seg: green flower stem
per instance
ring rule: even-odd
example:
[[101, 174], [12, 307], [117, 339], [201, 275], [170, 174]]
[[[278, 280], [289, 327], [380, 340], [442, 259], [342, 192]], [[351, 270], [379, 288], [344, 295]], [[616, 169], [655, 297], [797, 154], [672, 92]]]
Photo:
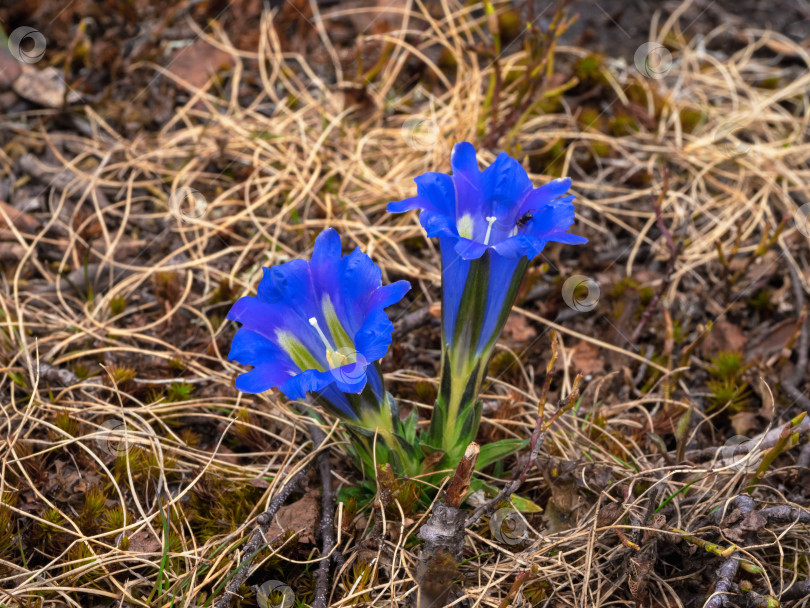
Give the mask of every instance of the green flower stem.
[[[315, 397], [316, 402], [342, 420], [352, 439], [350, 444], [358, 463], [370, 477], [374, 477], [376, 471], [375, 466], [387, 463], [391, 464], [393, 471], [401, 475], [414, 476], [421, 472], [422, 454], [417, 445], [416, 436], [417, 417], [415, 412], [404, 421], [400, 417], [398, 407], [393, 397], [383, 390], [382, 399], [375, 392], [369, 383], [360, 394], [345, 394], [358, 416], [357, 420], [347, 418], [326, 399], [319, 396]], [[382, 378], [380, 365], [376, 362], [377, 372]]]
[[[441, 463], [445, 466], [455, 466], [469, 443], [475, 439], [480, 421], [481, 406], [479, 395], [488, 370], [488, 366], [495, 344], [503, 329], [528, 266], [528, 259], [522, 258], [517, 264], [511, 277], [492, 277], [490, 271], [491, 263], [489, 250], [482, 257], [471, 261], [452, 336], [447, 336], [443, 325], [440, 389], [425, 441], [428, 445], [445, 453]], [[506, 295], [491, 335], [481, 336], [485, 319], [490, 280], [506, 281]]]

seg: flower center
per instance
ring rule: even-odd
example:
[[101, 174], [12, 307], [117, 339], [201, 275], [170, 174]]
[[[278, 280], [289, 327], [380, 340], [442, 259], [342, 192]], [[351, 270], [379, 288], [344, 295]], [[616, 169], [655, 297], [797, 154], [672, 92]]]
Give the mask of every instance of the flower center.
[[474, 230], [473, 220], [470, 214], [464, 214], [457, 222], [457, 229], [460, 236], [464, 238], [471, 239], [473, 238]]
[[[315, 328], [326, 349], [326, 357], [331, 369], [333, 369], [353, 362], [351, 355], [340, 352], [334, 349], [319, 326], [317, 318], [313, 317], [309, 319], [309, 323]], [[348, 351], [352, 349], [344, 349]]]

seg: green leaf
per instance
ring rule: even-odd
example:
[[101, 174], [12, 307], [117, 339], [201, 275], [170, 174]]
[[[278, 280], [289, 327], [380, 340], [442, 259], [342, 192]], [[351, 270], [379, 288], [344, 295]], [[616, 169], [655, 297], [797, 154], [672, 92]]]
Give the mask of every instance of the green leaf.
[[476, 477], [472, 477], [470, 481], [470, 493], [481, 490], [483, 491], [488, 498], [493, 498], [498, 494], [499, 490], [498, 488], [487, 483], [481, 479]]
[[487, 444], [481, 446], [477, 464], [475, 470], [482, 470], [490, 464], [500, 459], [517, 452], [528, 445], [529, 440], [523, 439], [505, 439]]
[[512, 494], [510, 497], [510, 501], [515, 508], [522, 513], [536, 513], [544, 511], [540, 506], [528, 499], [522, 497], [516, 494]]

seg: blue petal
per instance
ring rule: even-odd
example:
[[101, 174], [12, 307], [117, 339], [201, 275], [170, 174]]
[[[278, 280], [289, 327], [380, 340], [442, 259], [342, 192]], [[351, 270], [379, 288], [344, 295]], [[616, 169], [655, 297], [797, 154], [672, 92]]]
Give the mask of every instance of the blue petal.
[[362, 326], [366, 310], [364, 305], [382, 284], [380, 268], [374, 264], [372, 260], [358, 248], [349, 255], [341, 258], [339, 268], [339, 277], [341, 288], [339, 299], [340, 306], [335, 303], [339, 319], [349, 335], [354, 336]]
[[483, 244], [483, 243], [460, 237], [456, 241], [454, 248], [457, 254], [465, 260], [477, 259], [481, 257], [489, 246]]
[[374, 292], [369, 299], [366, 306], [366, 312], [376, 309], [384, 309], [400, 301], [411, 288], [410, 283], [405, 280], [401, 280], [394, 283], [381, 287]]
[[559, 243], [576, 245], [579, 244], [584, 244], [588, 242], [587, 238], [569, 233], [565, 232], [556, 232], [545, 235], [546, 240]]
[[487, 210], [487, 215], [493, 214], [502, 217], [498, 212], [508, 211], [516, 215], [521, 203], [528, 192], [532, 190], [532, 184], [526, 172], [518, 161], [501, 152], [496, 159], [483, 173], [484, 186], [487, 197], [495, 203], [500, 202], [499, 208], [494, 204]]
[[327, 228], [320, 233], [315, 241], [309, 267], [312, 279], [317, 290], [331, 294], [337, 291], [338, 281], [338, 268], [341, 258], [341, 246], [339, 234], [333, 228]]
[[415, 209], [424, 209], [431, 203], [419, 195], [413, 197], [404, 199], [399, 201], [392, 201], [387, 204], [386, 209], [389, 213], [401, 213]]
[[440, 238], [440, 248], [442, 260], [442, 332], [446, 340], [451, 340], [454, 334], [457, 314], [470, 268], [470, 261], [464, 259], [456, 253], [454, 246], [456, 239]]
[[257, 333], [245, 328], [240, 328], [234, 337], [228, 357], [230, 361], [236, 361], [242, 364], [255, 366], [254, 370], [239, 376], [236, 381], [236, 385], [239, 390], [250, 393], [260, 393], [277, 386], [299, 371], [297, 367], [285, 352], [269, 340]]
[[229, 361], [236, 361], [243, 364], [255, 365], [263, 361], [272, 361], [281, 368], [283, 368], [284, 374], [297, 369], [287, 354], [275, 344], [260, 334], [243, 327], [239, 329], [233, 339], [228, 357]]
[[[519, 217], [530, 211], [538, 211], [554, 200], [564, 195], [570, 189], [572, 181], [570, 177], [556, 179], [540, 187], [533, 190], [527, 194], [518, 212]], [[573, 199], [572, 195], [569, 200]]]
[[368, 361], [375, 361], [382, 358], [386, 353], [392, 341], [391, 334], [393, 330], [393, 325], [386, 314], [383, 310], [377, 310], [370, 313], [366, 319], [362, 328], [357, 334], [355, 338], [355, 345], [358, 352]]
[[304, 303], [306, 296], [301, 293], [297, 298], [289, 294], [286, 299], [274, 302], [269, 302], [258, 297], [247, 296], [239, 299], [233, 306], [227, 315], [228, 319], [242, 323], [244, 328], [253, 331], [271, 342], [276, 343], [277, 339], [276, 331], [280, 330], [288, 332], [297, 338], [315, 359], [323, 366], [328, 366], [325, 360], [325, 349], [308, 321], [317, 311], [311, 310], [312, 306]]
[[488, 210], [484, 210], [485, 195], [482, 177], [477, 164], [475, 148], [469, 142], [461, 142], [454, 146], [451, 156], [452, 177], [455, 189], [455, 220], [468, 214], [475, 218], [482, 218]]
[[[237, 377], [235, 384], [238, 391], [253, 394], [257, 394], [284, 384], [286, 378], [290, 378], [289, 375], [282, 377], [279, 373], [279, 368], [274, 362], [259, 364], [252, 370]], [[304, 395], [291, 395], [282, 390], [290, 399], [301, 399]]]
[[546, 242], [532, 235], [527, 234], [525, 235], [517, 235], [503, 240], [492, 247], [493, 250], [503, 257], [508, 258], [515, 258], [526, 257], [530, 260], [540, 253]]
[[339, 390], [345, 393], [361, 393], [367, 382], [366, 370], [369, 363], [358, 352], [358, 362], [333, 369], [328, 372], [332, 376], [334, 384]]
[[317, 370], [312, 369], [304, 371], [289, 379], [279, 386], [279, 390], [285, 394], [289, 399], [299, 400], [303, 399], [306, 393], [320, 391], [336, 381], [329, 371], [322, 372]]
[[294, 295], [300, 298], [306, 298], [309, 294], [309, 262], [297, 259], [271, 268], [262, 268], [263, 275], [257, 290], [257, 297], [266, 302], [276, 302], [285, 300], [290, 295]]
[[566, 197], [558, 201], [552, 202], [541, 208], [534, 214], [528, 225], [528, 231], [533, 235], [539, 238], [546, 238], [547, 234], [555, 233], [565, 231], [573, 224], [575, 213], [573, 204]]
[[423, 211], [420, 215], [420, 221], [426, 232], [428, 237], [440, 237], [444, 236], [453, 237], [458, 237], [455, 219], [447, 215], [428, 211]]
[[388, 203], [387, 210], [393, 213], [399, 213], [413, 209], [420, 209], [450, 215], [454, 213], [455, 193], [452, 178], [448, 175], [441, 173], [427, 172], [414, 179], [417, 186], [417, 196], [399, 201]]
[[337, 384], [330, 384], [323, 389], [315, 393], [326, 400], [336, 409], [342, 413], [344, 417], [354, 420], [356, 420], [357, 416], [350, 402], [345, 393], [338, 389]]
[[513, 279], [519, 260], [520, 256], [510, 258], [499, 255], [490, 255], [490, 266], [489, 270], [490, 280], [487, 292], [486, 306], [482, 328], [476, 354], [477, 357], [493, 337], [498, 326], [499, 317], [506, 306], [511, 309], [513, 301], [505, 302], [509, 286]]

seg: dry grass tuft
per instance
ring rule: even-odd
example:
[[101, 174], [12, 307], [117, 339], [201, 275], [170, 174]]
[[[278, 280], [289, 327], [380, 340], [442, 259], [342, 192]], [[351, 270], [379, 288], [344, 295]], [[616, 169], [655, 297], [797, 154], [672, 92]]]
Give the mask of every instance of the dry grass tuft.
[[[22, 229], [5, 218], [8, 238], [22, 249], [0, 290], [0, 408], [5, 440], [0, 447], [0, 604], [26, 606], [203, 606], [220, 592], [242, 559], [238, 548], [283, 482], [314, 458], [303, 417], [274, 396], [238, 395], [232, 381], [239, 368], [225, 359], [235, 327], [223, 320], [232, 301], [256, 287], [261, 267], [308, 254], [315, 235], [327, 225], [339, 229], [346, 249], [360, 246], [382, 267], [387, 281], [408, 277], [415, 288], [396, 318], [438, 302], [439, 259], [436, 243], [424, 241], [415, 215], [387, 216], [385, 203], [412, 195], [413, 177], [427, 170], [447, 171], [453, 142], [482, 140], [493, 128], [484, 98], [496, 65], [470, 47], [487, 39], [486, 18], [454, 2], [439, 15], [409, 4], [401, 29], [365, 36], [389, 55], [357, 101], [349, 75], [334, 77], [337, 52], [325, 37], [319, 60], [283, 48], [270, 13], [264, 15], [257, 49], [235, 49], [221, 32], [199, 34], [232, 56], [235, 67], [223, 86], [193, 90], [162, 129], [128, 138], [88, 106], [73, 120], [79, 132], [32, 128], [38, 117], [18, 114], [4, 126], [32, 156], [0, 155], [5, 173], [25, 165], [48, 199], [39, 229]], [[475, 605], [600, 606], [610, 604], [685, 605], [685, 598], [706, 598], [723, 558], [670, 529], [687, 530], [722, 547], [744, 544], [710, 515], [746, 489], [750, 471], [718, 460], [715, 451], [733, 433], [730, 421], [741, 411], [781, 426], [801, 410], [777, 385], [790, 373], [802, 310], [794, 295], [810, 288], [809, 242], [789, 217], [810, 200], [808, 52], [780, 34], [752, 29], [737, 33], [745, 42], [723, 61], [712, 47], [725, 31], [691, 39], [669, 19], [655, 33], [673, 52], [674, 66], [664, 79], [645, 79], [623, 61], [607, 58], [566, 94], [552, 92], [524, 113], [479, 160], [489, 164], [500, 149], [526, 159], [537, 184], [558, 173], [573, 176], [581, 228], [591, 243], [579, 249], [549, 248], [518, 311], [535, 331], [531, 341], [502, 344], [519, 356], [494, 371], [481, 432], [490, 439], [531, 434], [550, 329], [556, 330], [565, 364], [551, 392], [567, 394], [584, 341], [608, 367], [595, 370], [579, 407], [554, 426], [522, 494], [545, 508], [544, 516], [528, 516], [530, 543], [513, 547], [493, 539], [486, 521], [470, 530], [468, 560], [459, 568], [463, 589]], [[401, 604], [415, 592], [415, 536], [425, 511], [418, 504], [405, 518], [387, 513], [388, 529], [366, 525], [374, 509], [361, 510], [353, 522], [345, 503], [337, 544], [347, 561], [333, 577], [332, 606]], [[784, 343], [762, 350], [732, 382], [747, 385], [754, 406], [710, 408], [710, 358], [720, 351], [686, 350], [711, 320], [740, 326], [752, 346], [772, 316], [790, 325]], [[745, 576], [763, 596], [808, 578], [808, 524], [772, 521], [738, 555], [760, 570]], [[427, 416], [438, 337], [429, 326], [406, 337], [387, 362], [389, 389]], [[292, 586], [300, 601], [311, 601], [317, 547], [281, 531], [255, 561], [251, 584], [277, 578]], [[794, 449], [780, 457], [752, 492], [757, 505], [808, 506]], [[602, 285], [598, 311], [575, 316], [561, 304], [560, 284], [573, 273], [592, 276]], [[359, 484], [337, 432], [326, 443], [343, 489]], [[574, 75], [588, 49], [558, 46], [554, 73]], [[661, 304], [633, 346], [629, 339], [650, 296], [664, 283]], [[649, 573], [634, 571], [634, 544], [657, 551], [658, 563]], [[502, 75], [522, 68], [525, 51], [511, 49], [496, 62]], [[516, 106], [518, 93], [507, 77], [497, 103], [500, 117]], [[683, 243], [668, 283], [661, 271], [670, 256], [668, 236]], [[402, 86], [417, 63], [422, 75], [417, 86]], [[488, 470], [486, 480], [500, 487], [503, 469]], [[155, 78], [174, 79], [172, 72], [155, 69]], [[258, 81], [241, 82], [258, 65]], [[581, 94], [598, 84], [598, 100]], [[418, 115], [422, 126], [402, 129]]]

